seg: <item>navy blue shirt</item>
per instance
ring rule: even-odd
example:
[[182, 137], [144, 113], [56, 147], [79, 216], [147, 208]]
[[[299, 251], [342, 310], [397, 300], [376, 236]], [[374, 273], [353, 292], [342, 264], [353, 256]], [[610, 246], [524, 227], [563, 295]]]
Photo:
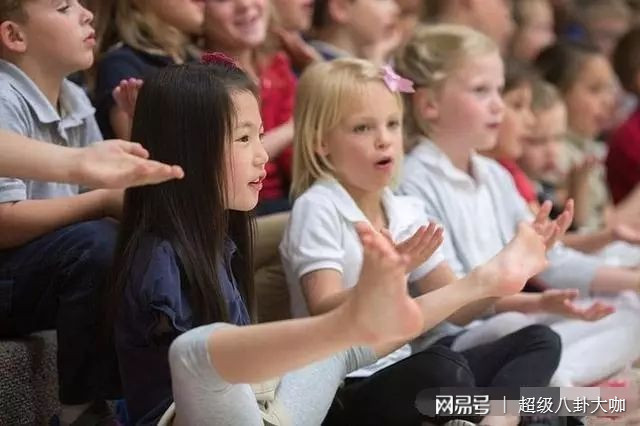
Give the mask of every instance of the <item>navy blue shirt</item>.
[[171, 57], [151, 54], [134, 48], [125, 43], [108, 52], [98, 63], [96, 87], [95, 91], [96, 119], [105, 139], [111, 139], [115, 137], [109, 118], [110, 111], [114, 105], [114, 100], [112, 96], [112, 92], [121, 80], [131, 78], [143, 79], [147, 77], [153, 72], [175, 62]]
[[[149, 235], [142, 243], [134, 259], [116, 321], [114, 334], [125, 398], [131, 424], [155, 424], [173, 401], [168, 356], [169, 346], [177, 336], [197, 325], [183, 285], [185, 278], [177, 255], [169, 242]], [[231, 322], [237, 325], [247, 325], [250, 321], [248, 313], [229, 266], [236, 246], [231, 242], [227, 242], [225, 259], [220, 261], [218, 280], [227, 303]]]

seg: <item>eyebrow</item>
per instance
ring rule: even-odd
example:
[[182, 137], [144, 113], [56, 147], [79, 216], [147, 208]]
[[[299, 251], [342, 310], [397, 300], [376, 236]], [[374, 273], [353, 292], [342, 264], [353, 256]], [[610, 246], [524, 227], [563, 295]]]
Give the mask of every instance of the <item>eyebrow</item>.
[[[235, 127], [238, 128], [252, 128], [256, 127], [255, 124], [251, 122], [247, 121], [240, 123]], [[263, 127], [263, 123], [259, 123], [259, 124], [257, 127], [257, 128], [261, 128]]]

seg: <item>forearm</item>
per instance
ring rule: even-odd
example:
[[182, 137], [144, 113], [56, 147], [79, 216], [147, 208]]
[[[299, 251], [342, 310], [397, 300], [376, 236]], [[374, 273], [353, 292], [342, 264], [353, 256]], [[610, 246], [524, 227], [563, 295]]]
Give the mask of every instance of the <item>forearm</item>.
[[70, 148], [39, 141], [5, 130], [0, 130], [0, 144], [2, 151], [0, 158], [0, 175], [21, 178], [46, 181], [69, 182], [73, 174], [74, 160], [78, 149]]
[[0, 204], [0, 249], [5, 249], [20, 246], [36, 238], [71, 224], [100, 218], [104, 216], [102, 207], [103, 193], [100, 189], [72, 197], [66, 197], [42, 200], [26, 200], [14, 203], [8, 203]]
[[540, 311], [540, 293], [521, 293], [515, 295], [504, 297], [497, 301], [495, 305], [496, 312], [504, 312], [513, 311], [525, 313], [532, 313]]
[[341, 305], [347, 300], [353, 289], [342, 289], [323, 298], [317, 302], [312, 305], [314, 306], [309, 306], [309, 310], [311, 315], [319, 315], [324, 314], [336, 308]]
[[581, 252], [590, 253], [598, 251], [614, 241], [612, 230], [607, 229], [606, 229], [592, 233], [586, 234], [573, 233], [567, 234], [563, 237], [562, 241], [565, 245]]
[[363, 343], [350, 323], [351, 319], [347, 314], [348, 305], [322, 315], [301, 319], [283, 321], [240, 327], [231, 327], [220, 330], [210, 335], [208, 342], [208, 350], [212, 361], [222, 378], [230, 383], [257, 383], [283, 374], [288, 371], [295, 370], [315, 361], [323, 359], [338, 351]]
[[263, 141], [263, 145], [268, 154], [271, 159], [275, 159], [284, 149], [292, 143], [293, 137], [293, 123], [291, 120], [286, 123], [276, 128], [271, 130], [264, 135]]
[[597, 269], [594, 279], [591, 284], [591, 292], [618, 292], [627, 290], [640, 291], [640, 271], [617, 267], [603, 266]]

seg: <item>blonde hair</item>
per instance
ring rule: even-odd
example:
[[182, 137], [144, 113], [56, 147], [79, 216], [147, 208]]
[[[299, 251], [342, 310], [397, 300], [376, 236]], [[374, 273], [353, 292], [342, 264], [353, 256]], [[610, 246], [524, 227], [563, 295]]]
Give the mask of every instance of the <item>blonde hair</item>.
[[[329, 131], [335, 128], [349, 111], [359, 106], [358, 101], [366, 91], [368, 83], [377, 82], [384, 84], [382, 69], [367, 61], [353, 58], [345, 58], [326, 62], [319, 62], [308, 67], [302, 75], [298, 83], [294, 116], [294, 151], [293, 176], [291, 190], [292, 196], [296, 198], [309, 188], [318, 179], [334, 177], [334, 168], [327, 159], [316, 152]], [[399, 107], [402, 108], [402, 99], [398, 93], [394, 93]]]
[[[499, 47], [491, 38], [477, 31], [465, 26], [448, 24], [422, 25], [417, 27], [413, 35], [406, 45], [399, 51], [395, 58], [395, 62], [398, 73], [414, 82], [417, 88], [426, 88], [436, 91], [441, 87], [452, 72], [462, 66], [464, 61], [472, 57], [499, 52]], [[429, 124], [418, 118], [413, 106], [413, 98], [411, 94], [404, 95], [405, 105], [404, 127], [407, 136], [405, 142], [411, 144], [411, 139], [418, 135], [428, 135], [430, 131]], [[405, 144], [406, 149], [411, 148]]]
[[178, 63], [185, 61], [187, 56], [188, 37], [179, 30], [167, 24], [152, 13], [148, 12], [147, 2], [156, 0], [90, 0], [87, 5], [95, 14], [96, 30], [98, 42], [98, 53], [102, 53], [109, 49], [115, 41], [121, 41], [139, 50], [152, 54], [170, 56]]
[[531, 108], [534, 113], [536, 113], [548, 110], [559, 104], [564, 104], [562, 96], [558, 89], [554, 85], [542, 80], [536, 80], [532, 86], [532, 99]]

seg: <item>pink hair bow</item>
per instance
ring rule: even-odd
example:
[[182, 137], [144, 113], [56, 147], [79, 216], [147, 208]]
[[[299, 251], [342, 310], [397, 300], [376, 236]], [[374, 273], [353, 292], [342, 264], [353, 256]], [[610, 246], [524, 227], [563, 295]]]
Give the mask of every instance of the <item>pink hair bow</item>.
[[415, 93], [414, 84], [411, 80], [402, 77], [395, 72], [390, 65], [386, 65], [382, 67], [383, 79], [385, 83], [389, 90], [393, 92], [408, 93]]

